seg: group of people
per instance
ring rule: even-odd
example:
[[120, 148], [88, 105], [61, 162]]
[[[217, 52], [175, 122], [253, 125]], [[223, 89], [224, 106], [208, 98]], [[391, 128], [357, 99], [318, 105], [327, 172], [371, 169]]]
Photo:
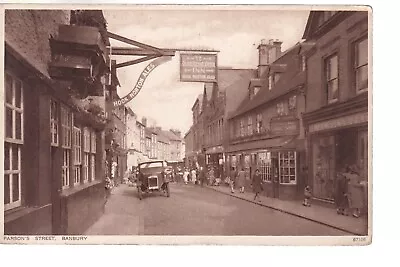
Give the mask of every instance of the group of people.
[[366, 200], [365, 197], [366, 188], [367, 188], [366, 184], [361, 178], [360, 173], [356, 165], [346, 166], [337, 176], [336, 187], [335, 201], [337, 209], [337, 213], [343, 215], [347, 216], [351, 212], [353, 216], [357, 218], [361, 216], [363, 208], [365, 207]]
[[204, 167], [200, 166], [200, 167], [191, 169], [187, 168], [184, 169], [183, 176], [184, 183], [187, 184], [190, 182], [194, 184], [198, 184], [202, 186], [206, 183], [209, 185], [214, 185], [218, 184], [218, 178], [215, 177], [215, 174], [213, 169], [212, 166], [208, 172], [207, 173]]
[[[239, 193], [245, 193], [246, 173], [243, 167], [237, 172], [234, 168], [232, 170], [232, 174], [230, 178], [230, 181], [231, 193], [235, 193], [235, 187], [239, 188]], [[256, 201], [261, 202], [260, 196], [259, 195], [263, 189], [263, 183], [261, 175], [261, 172], [257, 169], [256, 169], [251, 179], [251, 184], [254, 194], [255, 192], [254, 199]]]
[[[348, 216], [351, 212], [354, 217], [359, 218], [362, 214], [362, 212], [365, 207], [367, 201], [366, 198], [366, 194], [367, 184], [363, 181], [356, 165], [348, 165], [340, 172], [338, 172], [336, 182], [335, 190], [335, 194], [334, 198], [337, 211], [338, 214]], [[310, 187], [306, 186], [304, 190], [304, 200], [303, 205], [308, 207], [312, 206], [310, 202], [312, 197], [312, 193]]]

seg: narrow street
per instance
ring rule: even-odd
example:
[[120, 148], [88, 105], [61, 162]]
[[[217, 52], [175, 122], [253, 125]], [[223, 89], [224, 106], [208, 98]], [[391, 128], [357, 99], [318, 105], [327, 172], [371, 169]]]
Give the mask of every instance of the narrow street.
[[219, 193], [209, 189], [191, 185], [171, 184], [171, 197], [167, 198], [157, 193], [148, 196], [142, 200], [137, 199], [136, 188], [122, 185], [114, 189], [106, 207], [105, 214], [84, 234], [89, 235], [222, 235], [226, 236], [233, 235], [270, 235], [301, 236], [312, 235], [316, 236], [347, 235], [347, 233], [317, 223], [280, 212]]

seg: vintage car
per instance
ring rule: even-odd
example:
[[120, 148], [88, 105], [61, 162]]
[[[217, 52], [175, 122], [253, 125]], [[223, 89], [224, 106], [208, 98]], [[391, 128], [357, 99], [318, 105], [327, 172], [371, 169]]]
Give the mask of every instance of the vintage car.
[[138, 196], [140, 200], [143, 198], [143, 194], [147, 193], [151, 193], [156, 191], [161, 192], [168, 197], [170, 196], [170, 189], [169, 187], [170, 177], [168, 174], [168, 168], [166, 162], [161, 160], [159, 161], [153, 161], [143, 162], [138, 165], [138, 177], [137, 184]]

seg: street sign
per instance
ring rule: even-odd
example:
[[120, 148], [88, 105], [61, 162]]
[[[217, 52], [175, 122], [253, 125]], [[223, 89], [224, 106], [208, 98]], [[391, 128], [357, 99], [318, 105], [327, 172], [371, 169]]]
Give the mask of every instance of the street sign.
[[180, 82], [217, 82], [217, 54], [204, 54], [198, 53], [196, 54], [180, 54]]

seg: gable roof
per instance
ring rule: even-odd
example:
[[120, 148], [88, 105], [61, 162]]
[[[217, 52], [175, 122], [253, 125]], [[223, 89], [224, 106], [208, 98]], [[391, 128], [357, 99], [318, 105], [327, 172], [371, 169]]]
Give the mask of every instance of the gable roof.
[[273, 64], [287, 64], [286, 71], [282, 73], [282, 74], [279, 80], [274, 86], [272, 90], [268, 90], [268, 83], [264, 83], [260, 91], [257, 96], [251, 99], [247, 98], [239, 105], [238, 109], [227, 118], [230, 119], [245, 113], [279, 97], [288, 93], [295, 89], [299, 86], [303, 85], [305, 81], [305, 72], [299, 70], [298, 57], [301, 48], [301, 44], [297, 43], [294, 47], [290, 48], [284, 55], [276, 60]]
[[255, 69], [237, 69], [225, 67], [220, 67], [222, 68], [218, 68], [218, 88], [220, 92], [223, 92], [233, 84], [240, 80], [244, 78], [250, 79], [251, 78], [255, 78], [257, 74], [257, 70]]

